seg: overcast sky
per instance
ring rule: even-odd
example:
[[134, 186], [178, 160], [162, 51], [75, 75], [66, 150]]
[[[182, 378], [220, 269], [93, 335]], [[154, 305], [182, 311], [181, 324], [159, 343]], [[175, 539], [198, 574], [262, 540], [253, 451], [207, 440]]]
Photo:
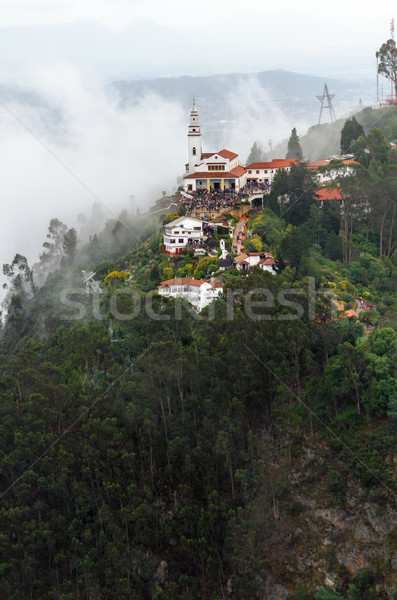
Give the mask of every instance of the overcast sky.
[[[249, 0], [245, 3], [235, 0], [201, 0], [197, 2], [186, 2], [186, 0], [2, 0], [0, 9], [1, 21], [3, 26], [69, 22], [82, 19], [95, 21], [118, 31], [137, 18], [145, 18], [164, 24], [182, 27], [193, 25], [197, 28], [208, 25], [209, 21], [217, 20], [220, 28], [234, 16], [239, 17], [246, 13], [255, 20], [263, 18], [264, 32], [275, 40], [290, 22], [303, 36], [315, 23], [323, 30], [337, 25], [344, 31], [349, 31], [351, 43], [361, 43], [366, 39], [378, 35], [382, 37], [395, 11], [395, 2], [391, 0], [383, 0], [371, 9], [360, 0], [321, 2], [310, 0], [274, 2], [270, 3], [263, 0]], [[339, 35], [338, 43], [344, 42]]]
[[[186, 54], [204, 55], [206, 71], [211, 71], [211, 61], [205, 53], [206, 46], [210, 44], [213, 54], [213, 61], [218, 65], [222, 56], [225, 71], [233, 71], [236, 65], [241, 70], [254, 70], [267, 67], [300, 70], [310, 74], [333, 73], [338, 76], [344, 72], [351, 76], [355, 71], [358, 76], [374, 73], [375, 52], [390, 35], [390, 23], [396, 12], [396, 4], [390, 0], [382, 0], [371, 8], [360, 0], [335, 0], [328, 2], [313, 0], [270, 2], [263, 0], [249, 0], [245, 2], [234, 0], [203, 0], [199, 1], [173, 0], [2, 0], [0, 8], [0, 23], [4, 26], [18, 26], [69, 23], [80, 20], [92, 21], [119, 32], [140, 19], [145, 19], [167, 28], [171, 27], [182, 32], [191, 29], [191, 48], [187, 48], [185, 43], [179, 48], [183, 71], [187, 70]], [[162, 57], [154, 55], [150, 57], [153, 61], [167, 59], [167, 48], [163, 48]]]

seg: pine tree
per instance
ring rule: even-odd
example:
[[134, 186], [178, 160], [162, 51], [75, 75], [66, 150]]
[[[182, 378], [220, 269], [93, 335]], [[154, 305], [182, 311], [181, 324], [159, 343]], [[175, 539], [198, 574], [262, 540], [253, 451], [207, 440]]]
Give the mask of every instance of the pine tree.
[[296, 128], [293, 128], [288, 143], [288, 148], [286, 156], [286, 159], [295, 159], [302, 160], [303, 156], [302, 150], [300, 145], [299, 138], [297, 134]]
[[349, 119], [347, 119], [342, 129], [341, 134], [340, 146], [342, 155], [350, 152], [350, 146], [352, 141], [357, 140], [360, 136], [364, 135], [364, 130], [361, 124], [357, 122], [354, 116]]
[[262, 145], [259, 141], [255, 141], [252, 147], [251, 148], [250, 153], [247, 159], [246, 163], [247, 165], [251, 164], [255, 162], [264, 162], [266, 159], [266, 155], [264, 149]]
[[71, 267], [74, 263], [77, 245], [77, 234], [75, 229], [71, 228], [65, 233], [63, 237], [62, 246], [66, 259], [67, 264]]
[[306, 591], [306, 589], [302, 581], [298, 580], [295, 588], [294, 595], [294, 600], [308, 600], [308, 595]]

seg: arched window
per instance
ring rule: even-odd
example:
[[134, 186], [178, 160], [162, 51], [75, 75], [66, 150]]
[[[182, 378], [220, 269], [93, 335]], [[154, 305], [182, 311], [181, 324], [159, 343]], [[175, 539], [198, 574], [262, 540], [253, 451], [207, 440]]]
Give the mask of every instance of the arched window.
[[196, 147], [193, 147], [192, 152], [193, 155], [196, 155]]

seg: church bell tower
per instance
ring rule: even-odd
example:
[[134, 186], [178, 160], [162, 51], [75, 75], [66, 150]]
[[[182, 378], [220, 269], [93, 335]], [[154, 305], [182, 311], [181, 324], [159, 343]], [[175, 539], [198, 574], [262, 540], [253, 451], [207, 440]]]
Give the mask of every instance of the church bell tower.
[[195, 165], [201, 161], [202, 149], [201, 131], [198, 118], [198, 114], [194, 98], [193, 103], [192, 109], [190, 115], [190, 122], [188, 130], [188, 160], [187, 171], [189, 174], [194, 173], [195, 169]]

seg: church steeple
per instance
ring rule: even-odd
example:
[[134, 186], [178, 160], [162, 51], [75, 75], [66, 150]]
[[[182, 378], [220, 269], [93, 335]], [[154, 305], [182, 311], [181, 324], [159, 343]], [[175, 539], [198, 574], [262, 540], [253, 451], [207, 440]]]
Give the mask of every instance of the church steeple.
[[201, 161], [202, 150], [202, 146], [201, 133], [199, 122], [197, 109], [195, 104], [195, 100], [193, 97], [193, 104], [192, 109], [190, 115], [190, 122], [188, 130], [188, 164], [187, 171], [192, 174], [195, 170], [195, 165]]

